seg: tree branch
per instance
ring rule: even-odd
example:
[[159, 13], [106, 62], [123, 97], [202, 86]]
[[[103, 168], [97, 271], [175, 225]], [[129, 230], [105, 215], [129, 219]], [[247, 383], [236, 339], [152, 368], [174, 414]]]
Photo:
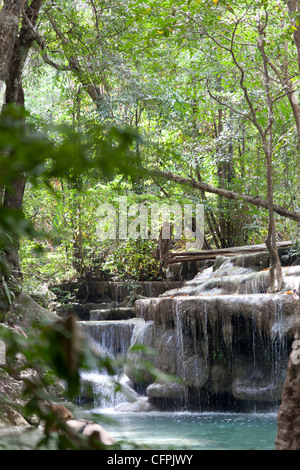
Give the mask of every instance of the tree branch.
[[63, 47], [64, 53], [69, 64], [69, 70], [72, 71], [84, 88], [92, 100], [96, 105], [99, 105], [99, 102], [103, 100], [104, 92], [104, 87], [95, 85], [88, 74], [81, 68], [80, 63], [78, 58], [72, 50], [72, 54], [68, 51], [69, 41], [65, 36], [60, 30], [54, 18], [49, 14], [48, 15], [49, 20], [54, 30], [61, 42]]
[[[243, 202], [267, 209], [268, 209], [268, 201], [262, 198], [258, 197], [253, 197], [245, 194], [241, 194], [228, 190], [220, 188], [217, 188], [206, 183], [201, 182], [191, 179], [179, 176], [174, 174], [170, 172], [165, 172], [157, 169], [153, 170], [149, 170], [143, 169], [150, 177], [155, 178], [157, 177], [173, 181], [181, 185], [187, 185], [194, 188], [205, 192], [212, 193], [225, 198], [237, 201], [243, 201]], [[291, 211], [274, 203], [273, 207], [273, 211], [279, 215], [293, 220], [300, 223], [300, 213], [295, 211]]]
[[22, 16], [31, 30], [31, 31], [34, 36], [34, 38], [39, 47], [41, 51], [41, 55], [45, 63], [46, 63], [56, 69], [56, 70], [63, 71], [71, 70], [70, 67], [71, 66], [59, 64], [51, 60], [47, 54], [44, 49], [46, 47], [44, 38], [39, 34], [36, 28], [31, 22], [25, 11], [23, 10]]

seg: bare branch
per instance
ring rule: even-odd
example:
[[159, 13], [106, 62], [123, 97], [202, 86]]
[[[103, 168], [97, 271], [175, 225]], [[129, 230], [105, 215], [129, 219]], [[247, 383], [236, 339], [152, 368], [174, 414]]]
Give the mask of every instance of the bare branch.
[[[218, 188], [210, 185], [206, 183], [200, 182], [194, 179], [187, 178], [176, 175], [170, 172], [166, 172], [159, 170], [146, 170], [144, 171], [152, 177], [158, 177], [173, 181], [179, 184], [184, 185], [188, 185], [196, 189], [206, 192], [212, 193], [225, 198], [237, 201], [242, 201], [268, 210], [268, 201], [259, 197], [254, 197], [244, 194], [235, 193], [234, 191], [227, 190], [222, 188]], [[273, 211], [281, 216], [289, 218], [295, 221], [300, 222], [300, 213], [295, 211], [291, 211], [283, 207], [273, 203]]]

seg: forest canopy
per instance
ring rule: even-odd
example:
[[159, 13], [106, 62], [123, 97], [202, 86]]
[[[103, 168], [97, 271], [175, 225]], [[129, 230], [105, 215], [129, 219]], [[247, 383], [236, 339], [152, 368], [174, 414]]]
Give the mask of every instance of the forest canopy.
[[[198, 0], [150, 2], [122, 0], [114, 3], [98, 0], [48, 0], [16, 1], [8, 0], [0, 2], [0, 48], [1, 56], [0, 77], [6, 112], [2, 118], [2, 129], [7, 128], [7, 119], [16, 119], [15, 132], [27, 140], [29, 150], [20, 149], [10, 141], [13, 151], [7, 149], [7, 138], [16, 138], [1, 133], [2, 168], [1, 185], [3, 229], [7, 233], [9, 222], [5, 215], [7, 209], [20, 210], [26, 217], [21, 229], [32, 237], [20, 239], [21, 270], [30, 290], [47, 281], [81, 276], [95, 267], [101, 271], [109, 270], [119, 275], [154, 279], [161, 272], [153, 261], [154, 244], [153, 240], [101, 242], [97, 239], [95, 212], [104, 203], [116, 204], [118, 196], [127, 196], [129, 205], [158, 203], [205, 204], [205, 229], [204, 248], [221, 248], [267, 242], [272, 261], [271, 266], [281, 282], [275, 241], [288, 240], [297, 241], [299, 221], [299, 145], [300, 133], [299, 78], [300, 53], [299, 6], [297, 1], [254, 1]], [[26, 110], [25, 114], [12, 117], [9, 105], [17, 105]], [[2, 252], [10, 251], [10, 260], [15, 268], [19, 264], [5, 240]], [[124, 263], [129, 251], [132, 255], [132, 267], [126, 270]], [[184, 249], [184, 239], [174, 247]], [[18, 247], [18, 241], [12, 240], [11, 244]], [[7, 20], [14, 15], [14, 23]], [[34, 232], [26, 225], [29, 221]]]
[[[203, 388], [210, 406], [226, 398], [231, 408], [239, 400], [264, 402], [269, 392], [269, 382], [260, 382], [260, 377], [268, 376], [274, 364], [276, 381], [283, 369], [277, 360], [282, 352], [287, 357], [286, 330], [299, 327], [296, 306], [299, 299], [293, 278], [300, 260], [300, 3], [296, 0], [117, 0], [0, 0], [0, 417], [35, 427], [44, 422], [41, 445], [48, 445], [53, 429], [57, 431], [57, 449], [103, 449], [103, 443], [73, 432], [53, 412], [52, 405], [57, 399], [78, 400], [81, 388], [81, 372], [98, 370], [114, 377], [132, 368], [132, 390], [135, 396], [141, 392], [168, 405], [168, 400], [199, 399]], [[113, 358], [90, 346], [79, 322], [94, 318], [100, 321], [125, 319], [142, 320], [153, 328], [153, 339], [148, 329], [140, 344], [131, 341], [128, 356]], [[297, 429], [298, 391], [296, 380], [291, 388], [287, 381], [287, 399], [296, 394], [291, 413], [282, 412], [292, 438], [290, 423]], [[222, 290], [223, 277], [232, 276], [230, 261], [222, 267], [229, 249], [231, 254], [243, 253], [236, 264], [236, 279], [223, 282], [230, 291]], [[182, 285], [204, 271], [206, 290], [196, 289], [193, 283]], [[172, 213], [167, 227], [161, 214], [151, 209], [159, 207]], [[215, 307], [210, 314], [201, 294], [205, 291]], [[174, 391], [169, 385], [173, 372], [182, 381]], [[153, 365], [154, 345], [165, 364]], [[201, 242], [193, 253], [201, 213]], [[206, 257], [204, 262], [189, 264], [191, 254]], [[234, 349], [242, 366], [231, 368]], [[265, 369], [254, 370], [266, 358]], [[117, 379], [113, 391], [123, 390]], [[279, 253], [278, 242], [289, 248]], [[155, 339], [162, 333], [162, 348]], [[241, 368], [242, 382], [234, 374]], [[208, 362], [214, 366], [214, 373], [208, 372]], [[288, 319], [283, 319], [284, 308], [286, 302]], [[193, 304], [195, 291], [201, 302]], [[236, 308], [239, 293], [244, 301]], [[262, 284], [256, 284], [255, 275], [259, 274]], [[251, 275], [248, 280], [245, 273], [250, 265]], [[295, 311], [295, 327], [290, 320]], [[190, 299], [193, 307], [184, 307]], [[276, 400], [280, 398], [276, 383]], [[262, 395], [254, 396], [256, 388]]]

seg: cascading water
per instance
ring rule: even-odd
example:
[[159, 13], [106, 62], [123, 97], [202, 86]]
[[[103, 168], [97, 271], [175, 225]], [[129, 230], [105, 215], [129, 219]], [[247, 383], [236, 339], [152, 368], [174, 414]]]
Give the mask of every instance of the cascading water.
[[96, 346], [101, 349], [105, 348], [112, 357], [118, 356], [119, 354], [126, 355], [128, 349], [130, 345], [133, 331], [136, 321], [135, 319], [131, 320], [103, 321], [81, 321], [80, 323], [81, 327]]
[[[225, 260], [218, 269], [208, 268], [180, 288], [165, 292], [158, 297], [148, 298], [136, 301], [135, 306], [137, 319], [132, 322], [80, 322], [96, 345], [114, 357], [120, 353], [126, 353], [130, 345], [143, 345], [157, 352], [154, 357], [141, 349], [133, 349], [126, 355], [129, 360], [123, 372], [131, 381], [126, 394], [116, 396], [107, 387], [107, 377], [101, 377], [98, 371], [93, 371], [94, 375], [89, 377], [92, 387], [93, 405], [101, 409], [114, 407], [114, 414], [126, 429], [126, 437], [132, 437], [133, 428], [137, 426], [139, 435], [145, 433], [145, 426], [150, 429], [153, 421], [157, 427], [161, 422], [170, 424], [172, 431], [177, 429], [175, 423], [188, 422], [187, 433], [193, 428], [194, 436], [198, 435], [199, 426], [192, 427], [202, 420], [205, 426], [216, 423], [213, 435], [228, 442], [228, 435], [222, 437], [222, 428], [240, 429], [234, 438], [234, 446], [247, 428], [256, 429], [255, 433], [265, 425], [269, 435], [273, 433], [268, 444], [260, 448], [272, 448], [276, 427], [276, 411], [279, 403], [293, 336], [293, 328], [300, 276], [300, 266], [283, 268], [285, 284], [284, 292], [269, 295], [269, 272], [257, 257], [257, 265], [249, 265], [249, 260], [233, 259]], [[157, 380], [148, 369], [141, 367], [142, 361], [150, 359], [157, 370], [177, 377], [176, 381], [166, 381], [160, 376]], [[214, 442], [205, 442], [201, 437], [194, 448], [214, 448]], [[256, 427], [252, 424], [257, 420], [266, 419]], [[178, 433], [183, 434], [181, 424]], [[261, 412], [269, 410], [267, 416]], [[83, 374], [83, 388], [86, 378]], [[171, 431], [166, 429], [164, 436]], [[248, 439], [247, 445], [253, 446]]]
[[[89, 321], [79, 322], [81, 327], [86, 334], [90, 342], [98, 351], [102, 357], [108, 357], [112, 359], [125, 358], [130, 345], [133, 332], [137, 319], [132, 320], [108, 321]], [[93, 401], [94, 405], [108, 408], [128, 400], [126, 377], [122, 376], [111, 376], [106, 373], [100, 368], [87, 372], [81, 372], [81, 394], [79, 398], [81, 402], [88, 398]], [[117, 383], [119, 388], [120, 382], [123, 388], [122, 391], [116, 391]], [[136, 399], [133, 390], [130, 398]]]
[[[284, 267], [285, 291], [275, 294], [267, 294], [269, 273], [266, 268], [262, 269], [256, 256], [257, 265], [249, 266], [249, 260], [236, 258], [224, 262], [218, 269], [209, 268], [190, 281], [182, 288], [166, 292], [157, 299], [145, 299], [136, 302], [137, 316], [144, 319], [147, 324], [151, 320], [154, 339], [150, 336], [149, 346], [155, 346], [159, 353], [154, 365], [164, 372], [170, 372], [170, 365], [165, 356], [174, 356], [175, 374], [182, 382], [178, 396], [185, 396], [183, 406], [189, 409], [256, 410], [258, 406], [264, 409], [279, 403], [292, 339], [294, 314], [300, 277], [300, 267]], [[164, 384], [150, 382], [146, 392], [153, 406], [170, 409], [175, 406], [176, 393], [172, 398]], [[175, 350], [165, 350], [167, 336]]]

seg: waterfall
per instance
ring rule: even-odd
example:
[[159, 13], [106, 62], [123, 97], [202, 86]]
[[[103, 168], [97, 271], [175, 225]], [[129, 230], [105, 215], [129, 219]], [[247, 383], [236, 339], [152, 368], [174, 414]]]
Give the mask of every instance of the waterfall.
[[[79, 322], [82, 327], [99, 351], [113, 358], [127, 355], [126, 367], [118, 373], [123, 376], [123, 393], [115, 394], [114, 380], [98, 370], [82, 375], [82, 398], [90, 398], [100, 407], [115, 406], [130, 401], [139, 401], [138, 392], [152, 409], [172, 410], [177, 409], [236, 411], [266, 409], [279, 403], [289, 354], [292, 342], [296, 300], [294, 294], [300, 283], [300, 267], [283, 267], [285, 291], [274, 294], [267, 293], [269, 285], [269, 273], [259, 256], [247, 259], [238, 257], [225, 260], [218, 269], [208, 268], [182, 286], [162, 293], [160, 283], [146, 285], [148, 294], [153, 293], [154, 297], [135, 301], [135, 319], [131, 320]], [[145, 361], [164, 374], [171, 374], [176, 380], [167, 382], [163, 376], [156, 377], [145, 364]], [[100, 319], [106, 310], [91, 311], [90, 319]], [[115, 300], [120, 300], [123, 294], [115, 283]]]
[[[131, 343], [133, 333], [137, 320], [133, 319], [131, 320], [107, 321], [83, 321], [79, 322], [88, 339], [98, 351], [102, 357], [108, 357], [112, 359], [116, 359], [121, 357], [125, 358]], [[81, 391], [79, 401], [92, 400], [95, 406], [103, 408], [113, 407], [120, 403], [127, 401], [130, 397], [129, 387], [125, 376], [121, 374], [122, 370], [116, 371], [120, 373], [114, 377], [110, 375], [100, 368], [88, 372], [81, 371]], [[131, 396], [135, 399], [134, 391], [132, 390]], [[115, 391], [120, 388], [121, 383], [121, 391]]]
[[283, 373], [283, 367], [287, 364], [282, 364], [282, 358], [287, 357], [288, 353], [288, 345], [287, 336], [284, 332], [284, 327], [285, 325], [283, 308], [281, 300], [275, 302], [274, 321], [271, 329], [272, 343], [272, 353], [273, 362], [272, 367], [274, 379], [275, 381]]
[[[156, 299], [138, 300], [135, 305], [137, 317], [142, 318], [148, 326], [148, 338], [139, 338], [150, 346], [154, 344], [150, 334], [155, 335], [155, 347], [160, 355], [153, 364], [165, 373], [173, 372], [182, 382], [182, 387], [178, 389], [178, 396], [184, 396], [185, 401], [183, 406], [202, 410], [204, 406], [238, 410], [265, 408], [272, 407], [280, 401], [287, 363], [293, 337], [293, 327], [295, 319], [296, 292], [300, 283], [300, 267], [283, 267], [285, 291], [275, 294], [269, 294], [269, 273], [260, 257], [256, 255], [253, 259], [227, 259], [218, 269], [208, 268], [186, 283], [184, 287], [166, 292]], [[172, 397], [167, 387], [149, 383], [147, 393], [154, 404], [159, 407], [163, 399]], [[176, 401], [176, 394], [173, 395], [173, 406]], [[173, 369], [169, 359], [173, 357]]]
[[119, 355], [126, 355], [128, 349], [130, 345], [133, 331], [136, 321], [135, 319], [131, 320], [100, 321], [83, 321], [79, 322], [82, 328], [95, 345], [101, 349], [105, 348], [112, 357], [116, 357]]
[[178, 351], [177, 360], [177, 371], [178, 375], [182, 377], [184, 379], [186, 379], [186, 373], [185, 373], [183, 360], [184, 356], [183, 332], [183, 328], [180, 309], [180, 306], [179, 301], [176, 305], [175, 322], [176, 341], [177, 353]]
[[114, 299], [117, 304], [119, 304], [121, 297], [121, 295], [119, 293], [119, 289], [120, 291], [119, 286], [120, 288], [119, 284], [116, 283], [114, 286], [115, 295]]

